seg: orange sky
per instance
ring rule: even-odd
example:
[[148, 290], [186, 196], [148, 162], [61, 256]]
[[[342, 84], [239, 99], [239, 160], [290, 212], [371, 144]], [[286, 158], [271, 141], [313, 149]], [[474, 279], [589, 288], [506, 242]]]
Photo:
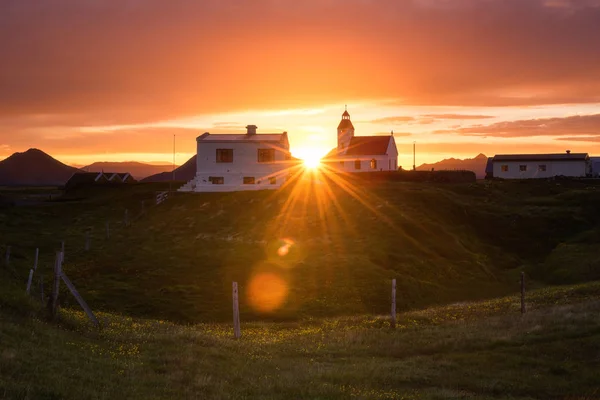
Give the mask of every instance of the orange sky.
[[35, 146], [68, 163], [82, 164], [106, 160], [172, 161], [172, 135], [177, 134], [177, 163], [183, 163], [195, 152], [194, 138], [202, 132], [241, 132], [246, 124], [258, 124], [259, 132], [288, 131], [293, 153], [298, 156], [311, 152], [324, 153], [335, 145], [335, 128], [347, 103], [358, 135], [388, 134], [394, 129], [402, 166], [412, 166], [412, 142], [417, 141], [417, 164], [449, 157], [472, 157], [480, 153], [579, 151], [600, 154], [600, 0], [330, 0], [251, 0], [96, 1], [60, 0], [52, 2], [6, 0], [0, 4], [0, 158]]

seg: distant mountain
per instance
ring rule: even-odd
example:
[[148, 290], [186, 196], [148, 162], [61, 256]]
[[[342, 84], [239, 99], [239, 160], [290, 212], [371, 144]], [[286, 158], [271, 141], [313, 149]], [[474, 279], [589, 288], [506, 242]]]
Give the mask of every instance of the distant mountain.
[[80, 170], [64, 164], [53, 158], [49, 155], [38, 149], [31, 149], [22, 153], [16, 153], [5, 159], [0, 162], [0, 185], [13, 186], [57, 186], [64, 185], [69, 178], [76, 172], [80, 172]]
[[475, 172], [477, 178], [481, 179], [485, 177], [485, 169], [488, 157], [483, 154], [478, 154], [475, 158], [469, 159], [454, 159], [456, 158], [445, 159], [436, 163], [428, 164], [423, 164], [416, 168], [417, 170], [424, 171], [429, 171], [433, 168], [435, 170], [466, 170]]
[[102, 172], [129, 173], [137, 180], [140, 180], [147, 177], [164, 172], [171, 172], [174, 166], [165, 164], [161, 165], [155, 165], [137, 162], [97, 162], [82, 168], [82, 169], [88, 172]]
[[168, 172], [164, 172], [150, 176], [142, 180], [142, 182], [162, 182], [169, 181], [173, 180], [173, 176], [175, 181], [188, 181], [194, 178], [196, 174], [196, 161], [197, 157], [195, 155], [191, 158], [184, 164], [175, 170], [174, 173], [170, 171]]

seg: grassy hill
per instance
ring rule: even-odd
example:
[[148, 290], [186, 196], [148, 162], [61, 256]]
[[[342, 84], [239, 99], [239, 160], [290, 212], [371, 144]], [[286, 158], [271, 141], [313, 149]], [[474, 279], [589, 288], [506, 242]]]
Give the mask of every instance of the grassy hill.
[[[404, 310], [450, 302], [494, 297], [516, 292], [519, 271], [525, 270], [533, 284], [569, 283], [600, 279], [600, 269], [595, 251], [598, 241], [600, 191], [579, 182], [496, 182], [483, 184], [438, 186], [427, 184], [391, 183], [331, 185], [327, 180], [313, 178], [275, 192], [179, 194], [158, 206], [150, 206], [156, 191], [165, 189], [169, 184], [142, 184], [131, 187], [94, 189], [67, 194], [62, 200], [35, 207], [16, 207], [0, 212], [0, 237], [13, 247], [12, 271], [24, 283], [36, 248], [40, 246], [42, 257], [40, 273], [48, 281], [55, 250], [66, 240], [65, 270], [93, 309], [184, 322], [229, 321], [231, 312], [231, 281], [240, 282], [240, 308], [243, 319], [290, 320], [299, 318], [382, 313], [389, 308], [390, 279], [398, 279], [398, 308]], [[92, 251], [84, 253], [85, 231], [92, 228]], [[123, 226], [124, 210], [128, 208], [131, 227]], [[110, 222], [111, 239], [105, 239], [105, 222]], [[140, 206], [145, 201], [144, 215]]]
[[7, 287], [7, 279], [0, 280], [0, 397], [9, 399], [95, 399], [116, 398], [139, 399], [251, 399], [447, 399], [466, 398], [489, 399], [596, 399], [599, 393], [597, 374], [600, 364], [597, 356], [600, 350], [600, 287], [598, 283], [538, 290], [528, 294], [529, 313], [520, 316], [517, 296], [511, 296], [483, 302], [455, 304], [398, 314], [398, 328], [391, 330], [387, 317], [371, 316], [303, 320], [292, 323], [248, 323], [242, 319], [242, 339], [235, 341], [229, 324], [206, 323], [183, 326], [160, 320], [138, 319], [99, 312], [104, 327], [100, 332], [92, 329], [82, 313], [66, 309], [61, 310], [58, 324], [47, 324], [39, 307], [25, 296], [21, 288]]

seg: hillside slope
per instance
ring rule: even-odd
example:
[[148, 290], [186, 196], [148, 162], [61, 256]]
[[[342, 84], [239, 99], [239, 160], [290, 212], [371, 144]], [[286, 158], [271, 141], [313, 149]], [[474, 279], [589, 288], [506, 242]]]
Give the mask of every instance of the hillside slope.
[[78, 169], [65, 165], [42, 151], [37, 149], [31, 149], [22, 153], [16, 153], [5, 159], [0, 162], [0, 185], [11, 186], [15, 185], [24, 186], [56, 186], [63, 185]]
[[[519, 273], [523, 268], [535, 281], [573, 282], [600, 278], [600, 268], [591, 261], [600, 219], [600, 192], [581, 183], [563, 184], [540, 182], [530, 184], [506, 183], [437, 186], [428, 184], [380, 183], [345, 189], [317, 179], [304, 181], [274, 192], [179, 194], [158, 206], [151, 206], [155, 193], [169, 184], [141, 184], [126, 188], [97, 188], [66, 202], [42, 208], [15, 208], [1, 214], [0, 232], [13, 247], [15, 269], [24, 282], [36, 247], [41, 247], [43, 275], [49, 276], [55, 249], [65, 240], [67, 252], [65, 269], [93, 308], [181, 321], [230, 320], [231, 281], [239, 282], [242, 313], [249, 319], [295, 319], [304, 317], [385, 312], [389, 306], [390, 280], [398, 279], [398, 308], [404, 310], [428, 305], [488, 297], [514, 292]], [[92, 251], [84, 254], [85, 230], [92, 229]], [[589, 250], [590, 263], [579, 266], [581, 245]], [[129, 211], [130, 227], [123, 226], [125, 208]], [[110, 222], [111, 239], [105, 239], [105, 223]], [[145, 203], [144, 213], [140, 215], [142, 199]], [[574, 265], [566, 271], [564, 265]]]
[[429, 171], [433, 168], [435, 170], [466, 170], [475, 172], [478, 179], [483, 179], [485, 176], [485, 168], [487, 163], [488, 157], [483, 154], [480, 154], [471, 159], [458, 159], [452, 158], [429, 164], [423, 164], [415, 168], [420, 171]]
[[148, 182], [146, 183], [157, 182], [165, 182], [173, 180], [178, 181], [184, 181], [186, 182], [194, 178], [196, 174], [196, 156], [192, 156], [186, 163], [175, 169], [174, 173], [170, 171], [164, 172], [149, 176], [142, 180], [142, 182]]

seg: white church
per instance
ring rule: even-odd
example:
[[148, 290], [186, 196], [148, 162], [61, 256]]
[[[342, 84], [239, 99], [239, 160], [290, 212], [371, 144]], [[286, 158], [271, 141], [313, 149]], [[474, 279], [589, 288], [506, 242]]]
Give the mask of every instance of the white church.
[[340, 172], [360, 173], [364, 172], [385, 171], [396, 171], [398, 168], [398, 153], [395, 141], [393, 135], [393, 131], [390, 135], [382, 136], [355, 136], [355, 129], [350, 119], [350, 115], [346, 109], [343, 114], [337, 129], [337, 147], [333, 149], [324, 157], [323, 161], [331, 168]]
[[293, 159], [290, 152], [287, 132], [258, 134], [256, 125], [248, 125], [246, 134], [211, 134], [207, 132], [197, 138], [197, 148], [196, 177], [178, 190], [182, 192], [220, 192], [269, 189], [276, 189], [280, 187], [289, 179], [292, 172], [292, 167], [298, 164], [298, 160]]

